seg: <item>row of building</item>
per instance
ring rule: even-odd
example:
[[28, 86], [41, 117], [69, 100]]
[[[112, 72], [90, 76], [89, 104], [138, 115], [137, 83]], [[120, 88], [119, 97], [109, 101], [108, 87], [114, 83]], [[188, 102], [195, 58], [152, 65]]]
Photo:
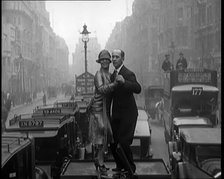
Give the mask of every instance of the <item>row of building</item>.
[[[148, 85], [155, 85], [161, 82], [158, 75], [157, 77], [158, 72], [162, 72], [161, 66], [166, 54], [170, 54], [171, 60], [174, 65], [179, 57], [179, 53], [182, 52], [186, 58], [190, 67], [203, 67], [217, 70], [220, 78], [221, 68], [221, 0], [134, 0], [132, 8], [132, 15], [127, 17], [122, 21], [117, 23], [111, 34], [109, 39], [106, 45], [106, 49], [122, 48], [126, 53], [125, 64], [135, 71], [139, 80], [145, 89]], [[219, 87], [221, 87], [221, 80], [219, 77]]]
[[45, 1], [2, 1], [2, 91], [18, 95], [17, 103], [21, 102], [20, 99], [25, 93], [30, 95], [39, 91], [45, 90], [49, 86], [58, 86], [62, 83], [68, 81], [69, 77], [69, 71], [68, 48], [63, 38], [56, 35], [50, 25], [49, 16], [49, 11], [47, 13]]

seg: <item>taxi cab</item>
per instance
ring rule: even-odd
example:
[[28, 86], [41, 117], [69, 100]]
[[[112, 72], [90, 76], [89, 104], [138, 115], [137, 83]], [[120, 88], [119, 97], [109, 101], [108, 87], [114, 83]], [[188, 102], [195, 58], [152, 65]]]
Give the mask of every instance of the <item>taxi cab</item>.
[[[6, 127], [6, 132], [10, 133], [13, 132], [26, 133], [34, 138], [35, 148], [35, 165], [43, 169], [48, 175], [53, 177], [58, 175], [60, 173], [61, 167], [64, 163], [65, 159], [69, 157], [75, 147], [75, 139], [71, 136], [74, 135], [74, 131], [71, 131], [71, 127], [73, 119], [70, 116], [69, 119], [66, 115], [58, 114], [60, 115], [53, 114], [41, 115], [39, 111], [36, 115], [35, 112], [32, 114], [23, 114], [16, 116], [9, 121], [9, 126]], [[51, 110], [55, 112], [58, 110]]]
[[2, 133], [1, 142], [1, 177], [4, 178], [38, 178], [36, 177], [42, 178], [47, 177], [47, 173], [41, 168], [35, 166], [34, 143], [34, 139], [30, 136], [26, 134], [16, 133], [17, 132], [10, 133], [4, 132]]
[[184, 128], [180, 129], [180, 139], [175, 142], [180, 143], [180, 147], [177, 151], [173, 151], [172, 154], [171, 166], [172, 166], [174, 178], [190, 178], [188, 179], [195, 178], [221, 178], [221, 128], [206, 128], [196, 127], [194, 128]]

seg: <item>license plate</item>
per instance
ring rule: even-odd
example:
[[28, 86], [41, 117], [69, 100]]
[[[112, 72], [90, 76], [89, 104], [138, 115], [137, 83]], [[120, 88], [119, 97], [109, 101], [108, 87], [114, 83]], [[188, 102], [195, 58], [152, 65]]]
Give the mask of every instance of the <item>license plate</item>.
[[31, 128], [29, 127], [34, 128], [39, 127], [43, 127], [43, 123], [45, 123], [41, 120], [29, 120], [25, 121], [19, 121], [19, 127], [22, 128]]

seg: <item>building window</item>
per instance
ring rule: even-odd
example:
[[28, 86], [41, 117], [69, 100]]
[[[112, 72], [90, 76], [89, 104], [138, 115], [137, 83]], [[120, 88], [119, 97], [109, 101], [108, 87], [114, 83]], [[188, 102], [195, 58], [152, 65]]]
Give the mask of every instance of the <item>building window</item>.
[[13, 29], [11, 26], [10, 31], [11, 38], [15, 39], [15, 32], [14, 27]]
[[205, 25], [206, 23], [206, 6], [207, 5], [203, 4], [201, 6], [201, 25]]
[[7, 64], [10, 68], [10, 59], [8, 57]]
[[18, 18], [18, 25], [22, 24], [21, 23], [21, 20], [19, 16]]
[[13, 24], [16, 25], [16, 17], [13, 17]]
[[178, 20], [184, 19], [183, 18], [183, 8], [181, 7], [182, 8], [178, 8], [177, 13]]
[[5, 66], [5, 57], [3, 57], [2, 60], [2, 65]]
[[221, 49], [221, 30], [219, 29], [216, 33], [216, 44], [215, 42], [216, 46], [216, 47], [218, 50], [219, 52]]
[[207, 20], [208, 24], [211, 24], [213, 20], [212, 7], [212, 5], [209, 5], [207, 9]]

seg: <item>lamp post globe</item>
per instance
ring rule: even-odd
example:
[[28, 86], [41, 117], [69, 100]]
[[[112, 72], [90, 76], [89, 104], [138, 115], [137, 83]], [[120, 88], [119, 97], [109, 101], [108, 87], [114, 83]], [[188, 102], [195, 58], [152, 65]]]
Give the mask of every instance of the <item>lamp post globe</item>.
[[85, 57], [85, 74], [87, 71], [87, 43], [89, 40], [89, 34], [91, 33], [87, 30], [87, 26], [88, 25], [84, 24], [83, 29], [82, 33], [81, 31], [82, 36], [82, 40], [84, 43]]

